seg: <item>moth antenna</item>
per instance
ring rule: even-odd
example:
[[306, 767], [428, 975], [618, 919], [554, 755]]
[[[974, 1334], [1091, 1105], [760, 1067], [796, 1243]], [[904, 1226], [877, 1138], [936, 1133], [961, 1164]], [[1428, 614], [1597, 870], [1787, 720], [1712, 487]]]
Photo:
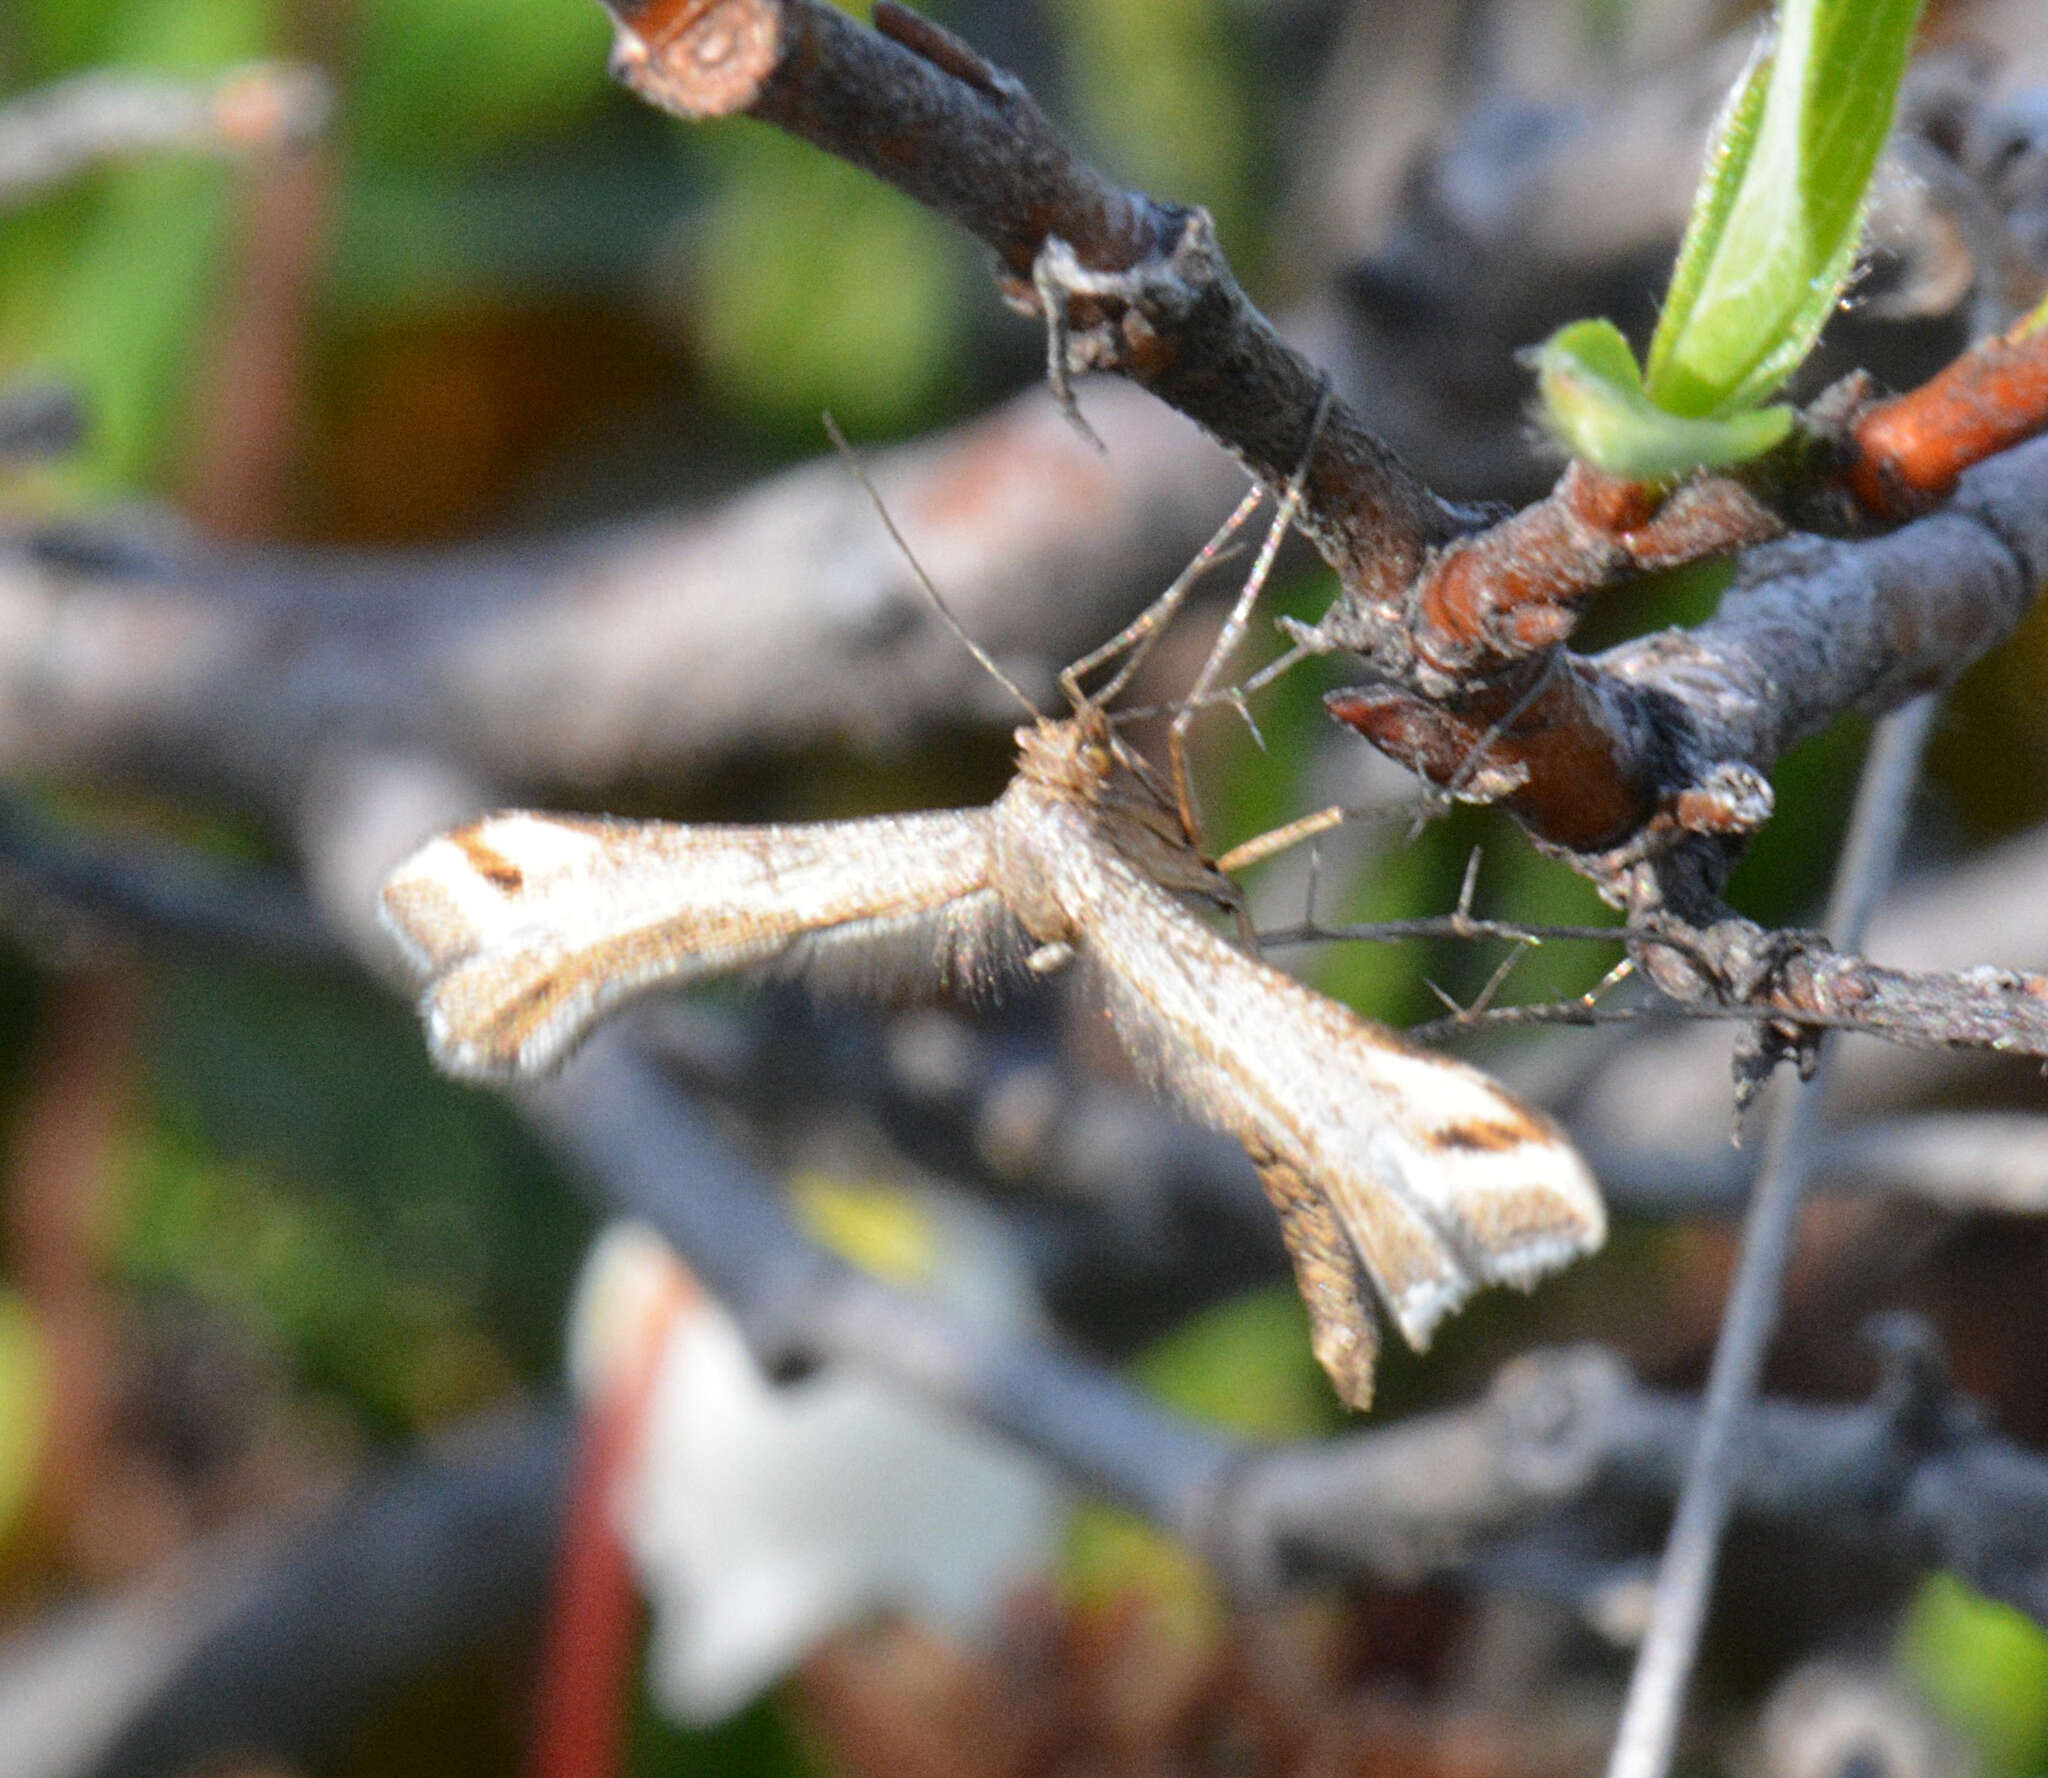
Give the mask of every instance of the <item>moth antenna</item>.
[[[1202, 575], [1237, 554], [1232, 539], [1264, 497], [1264, 489], [1254, 484], [1225, 521], [1153, 603], [1121, 631], [1062, 671], [1061, 686], [1075, 708], [1086, 702], [1106, 707], [1128, 684]], [[1118, 672], [1092, 697], [1081, 689], [1082, 677], [1120, 656], [1127, 657]]]
[[1032, 699], [1012, 680], [968, 632], [919, 561], [890, 514], [881, 495], [829, 410], [822, 415], [823, 426], [846, 466], [866, 494], [888, 534], [904, 558], [937, 614], [978, 664], [1023, 707], [1034, 720], [1043, 721], [1045, 716]]
[[1334, 388], [1326, 376], [1304, 448], [1275, 512], [1249, 576], [1191, 690], [1188, 700], [1169, 730], [1169, 760], [1183, 827], [1190, 841], [1197, 841], [1200, 825], [1187, 766], [1187, 739], [1197, 705], [1209, 694], [1227, 659], [1239, 644], [1286, 535], [1300, 509], [1306, 476], [1334, 402]]

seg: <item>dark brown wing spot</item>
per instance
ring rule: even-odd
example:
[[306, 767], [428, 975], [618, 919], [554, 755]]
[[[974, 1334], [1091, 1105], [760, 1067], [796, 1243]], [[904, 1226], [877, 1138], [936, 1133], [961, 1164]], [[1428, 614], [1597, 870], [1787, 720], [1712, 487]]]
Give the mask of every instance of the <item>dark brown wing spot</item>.
[[1528, 1144], [1545, 1142], [1550, 1134], [1531, 1118], [1466, 1122], [1436, 1127], [1427, 1132], [1425, 1140], [1429, 1146], [1441, 1152], [1470, 1152], [1503, 1153]]
[[465, 829], [452, 836], [476, 872], [495, 887], [509, 894], [517, 892], [523, 887], [524, 877], [520, 868], [481, 840], [476, 829]]

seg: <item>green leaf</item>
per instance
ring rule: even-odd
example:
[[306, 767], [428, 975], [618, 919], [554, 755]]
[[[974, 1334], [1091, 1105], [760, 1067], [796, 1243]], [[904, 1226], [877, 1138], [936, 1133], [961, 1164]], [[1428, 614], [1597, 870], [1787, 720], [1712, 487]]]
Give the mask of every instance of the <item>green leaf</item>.
[[1295, 1290], [1282, 1284], [1235, 1296], [1192, 1317], [1146, 1351], [1134, 1368], [1142, 1383], [1183, 1414], [1253, 1437], [1276, 1441], [1312, 1436], [1330, 1431], [1338, 1416], [1330, 1390], [1311, 1353], [1307, 1315]]
[[2048, 1634], [2019, 1611], [1978, 1594], [1952, 1574], [1929, 1576], [1904, 1614], [1899, 1633], [1898, 1659], [1951, 1725], [1972, 1742], [1986, 1778], [2012, 1778], [2040, 1772], [2048, 1758]]
[[1752, 62], [1725, 111], [1648, 359], [1647, 393], [1660, 408], [1690, 418], [1719, 418], [1754, 406], [1768, 397], [1809, 352], [1855, 265], [1865, 194], [1890, 126], [1921, 0], [1786, 0], [1775, 37]]
[[1535, 349], [1541, 416], [1547, 428], [1574, 454], [1610, 473], [1639, 481], [1667, 481], [1698, 467], [1722, 466], [1751, 459], [1770, 449], [1788, 434], [1793, 420], [1791, 408], [1781, 405], [1713, 418], [1687, 418], [1667, 411], [1648, 396], [1628, 342], [1611, 322], [1602, 320], [1571, 323]]

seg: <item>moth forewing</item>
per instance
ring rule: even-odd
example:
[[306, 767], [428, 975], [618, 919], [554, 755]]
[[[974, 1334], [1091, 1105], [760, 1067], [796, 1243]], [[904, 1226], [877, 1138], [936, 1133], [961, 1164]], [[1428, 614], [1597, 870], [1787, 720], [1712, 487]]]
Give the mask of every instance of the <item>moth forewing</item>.
[[1027, 747], [1025, 772], [997, 806], [996, 885], [1036, 937], [1069, 941], [1095, 972], [1115, 1030], [1140, 1066], [1196, 1117], [1237, 1137], [1249, 1151], [1275, 1207], [1314, 1323], [1316, 1351], [1347, 1401], [1367, 1405], [1375, 1347], [1369, 1298], [1379, 1296], [1412, 1346], [1426, 1347], [1439, 1321], [1485, 1283], [1528, 1285], [1604, 1238], [1604, 1209], [1584, 1165], [1560, 1132], [1471, 1067], [1418, 1050], [1226, 941], [1160, 887], [1154, 823], [1135, 824], [1110, 793], [1114, 768], [1105, 767], [1101, 790], [1077, 794], [1066, 773], [1035, 766]]
[[1117, 1032], [1139, 1066], [1197, 1117], [1243, 1142], [1274, 1205], [1313, 1321], [1316, 1352], [1347, 1402], [1368, 1405], [1377, 1343], [1372, 1298], [1380, 1299], [1412, 1346], [1425, 1347], [1440, 1320], [1485, 1283], [1529, 1284], [1602, 1240], [1605, 1214], [1585, 1166], [1556, 1128], [1472, 1068], [1415, 1049], [1227, 941], [1182, 904], [1184, 894], [1236, 908], [1236, 890], [1192, 845], [1174, 799], [1113, 734], [1100, 708], [1084, 703], [1071, 718], [1020, 729], [1018, 776], [992, 808], [791, 827], [693, 827], [514, 813], [494, 816], [431, 842], [391, 876], [383, 915], [429, 981], [422, 1007], [435, 1057], [450, 1072], [485, 1080], [515, 1079], [554, 1066], [606, 1012], [648, 989], [761, 965], [874, 989], [981, 986], [1016, 963], [1077, 957], [1092, 971]]
[[649, 989], [765, 966], [878, 992], [894, 989], [897, 976], [981, 988], [1020, 956], [1023, 935], [990, 887], [989, 811], [968, 810], [794, 826], [687, 826], [514, 812], [495, 815], [431, 841], [392, 873], [381, 896], [384, 921], [428, 982], [421, 1005], [431, 1049], [443, 1069], [467, 1078], [500, 1082], [539, 1074], [558, 1064], [598, 1020]]

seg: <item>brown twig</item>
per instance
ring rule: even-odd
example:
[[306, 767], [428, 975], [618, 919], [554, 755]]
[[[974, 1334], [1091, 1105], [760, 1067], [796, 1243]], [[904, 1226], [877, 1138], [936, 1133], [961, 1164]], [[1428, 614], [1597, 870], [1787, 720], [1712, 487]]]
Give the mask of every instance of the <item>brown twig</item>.
[[[605, 0], [617, 24], [613, 70], [647, 101], [690, 118], [744, 114], [782, 128], [885, 180], [953, 221], [993, 250], [1007, 295], [1061, 331], [1068, 370], [1108, 370], [1129, 377], [1202, 425], [1271, 488], [1286, 484], [1324, 397], [1325, 376], [1283, 340], [1234, 281], [1206, 214], [1119, 190], [1061, 141], [1022, 85], [947, 32], [890, 0], [880, 0], [873, 31], [818, 0]], [[1437, 498], [1341, 403], [1334, 403], [1304, 481], [1302, 527], [1361, 597], [1393, 597], [1435, 546], [1472, 527], [1474, 516]]]
[[[1769, 789], [1760, 777], [1786, 748], [1853, 708], [1877, 713], [1953, 680], [2016, 625], [2048, 577], [2048, 444], [2033, 442], [1966, 474], [1948, 507], [1884, 537], [1854, 542], [1801, 537], [1750, 552], [1715, 618], [1689, 631], [1664, 631], [1591, 658], [1565, 655], [1503, 733], [1488, 737], [1540, 667], [1536, 663], [1439, 700], [1396, 684], [1333, 693], [1332, 712], [1434, 783], [1467, 772], [1466, 798], [1503, 801], [1539, 839], [1577, 854], [1587, 873], [1612, 884], [1651, 852], [1693, 835], [1724, 839], [1751, 830], [1769, 815]], [[1475, 773], [1468, 764], [1484, 742], [1485, 758]]]
[[1974, 465], [2029, 438], [2048, 425], [2048, 326], [2023, 324], [2012, 332], [1977, 344], [1916, 391], [1864, 409], [1850, 427], [1848, 480], [1863, 508], [1879, 520], [1898, 521], [1930, 509], [1951, 494], [1962, 474]]
[[[1668, 494], [1574, 462], [1547, 498], [1436, 553], [1410, 590], [1403, 623], [1414, 663], [1409, 682], [1423, 695], [1454, 696], [1566, 640], [1591, 597], [1646, 572], [1730, 553], [1783, 534], [1786, 524], [1748, 486], [1726, 475], [1696, 478]], [[1384, 634], [1384, 622], [1347, 599], [1320, 626], [1324, 638], [1381, 662], [1401, 647]]]

